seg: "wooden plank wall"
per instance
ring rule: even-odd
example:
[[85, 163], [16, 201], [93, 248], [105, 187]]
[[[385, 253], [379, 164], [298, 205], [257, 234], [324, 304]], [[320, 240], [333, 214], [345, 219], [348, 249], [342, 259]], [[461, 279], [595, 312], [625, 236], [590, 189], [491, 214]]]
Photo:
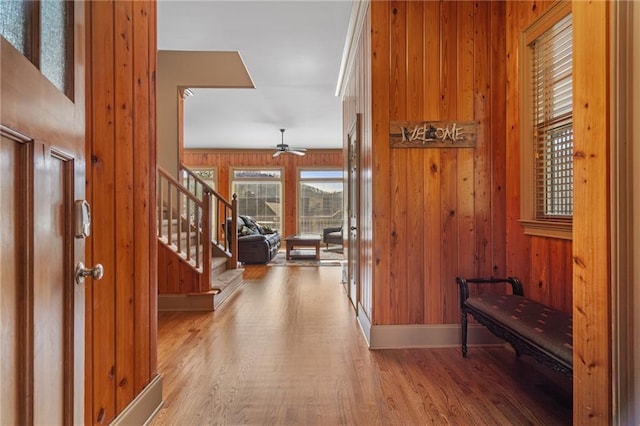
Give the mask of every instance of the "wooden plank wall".
[[343, 155], [341, 150], [307, 150], [306, 156], [284, 155], [272, 158], [273, 150], [194, 150], [184, 149], [183, 163], [188, 166], [195, 167], [200, 166], [213, 167], [217, 168], [218, 192], [226, 198], [231, 200], [230, 187], [230, 168], [246, 167], [255, 168], [274, 168], [284, 170], [284, 191], [283, 196], [284, 210], [284, 230], [279, 232], [284, 236], [297, 233], [297, 203], [298, 181], [297, 177], [298, 169], [303, 167], [314, 168], [343, 168]]
[[[354, 102], [365, 110], [365, 122], [372, 132], [371, 142], [364, 138], [365, 160], [371, 156], [372, 202], [363, 204], [368, 211], [362, 214], [372, 219], [372, 237], [364, 251], [372, 250], [373, 285], [372, 324], [431, 324], [458, 323], [459, 314], [455, 276], [500, 275], [505, 274], [505, 134], [504, 130], [505, 100], [504, 31], [504, 4], [500, 2], [416, 2], [392, 1], [370, 3], [370, 21], [371, 98], [367, 99], [354, 76], [350, 78], [351, 92], [364, 98]], [[393, 120], [475, 120], [478, 124], [477, 148], [430, 148], [389, 149], [389, 122]], [[367, 108], [371, 108], [371, 120], [366, 119]]]
[[105, 273], [104, 278], [87, 286], [86, 408], [84, 421], [88, 424], [108, 424], [135, 398], [157, 373], [157, 249], [153, 225], [155, 221], [156, 144], [155, 127], [156, 7], [154, 1], [119, 0], [87, 3], [87, 156], [90, 165], [87, 169], [87, 196], [92, 206], [92, 236], [88, 239], [87, 264], [103, 263]]
[[573, 423], [583, 425], [612, 424], [612, 345], [613, 337], [612, 324], [611, 255], [611, 209], [610, 154], [612, 150], [611, 129], [611, 86], [610, 77], [611, 49], [609, 16], [610, 6], [604, 2], [573, 2], [574, 32], [574, 186], [573, 295], [575, 302], [573, 309], [574, 350], [574, 412]]
[[[361, 114], [361, 130], [359, 164], [360, 198], [360, 209], [358, 221], [360, 243], [359, 266], [360, 296], [359, 301], [361, 310], [371, 320], [373, 301], [373, 252], [372, 203], [373, 193], [372, 178], [372, 144], [371, 83], [371, 16], [368, 10], [355, 52], [353, 64], [346, 81], [343, 98], [343, 134], [347, 135], [356, 119], [356, 114]], [[344, 145], [344, 163], [348, 164], [348, 149], [346, 135]]]
[[520, 216], [520, 177], [519, 170], [521, 161], [520, 144], [520, 96], [519, 53], [520, 33], [554, 2], [544, 1], [522, 2], [515, 1], [506, 3], [507, 65], [507, 96], [506, 123], [507, 137], [506, 158], [509, 178], [506, 183], [507, 203], [507, 273], [522, 279], [525, 294], [536, 300], [567, 312], [572, 312], [572, 243], [568, 240], [528, 236], [524, 235], [523, 229], [518, 220]]
[[201, 274], [193, 269], [193, 267], [185, 260], [177, 256], [175, 252], [162, 243], [158, 243], [158, 277], [157, 282], [158, 294], [176, 294], [199, 293], [200, 289]]

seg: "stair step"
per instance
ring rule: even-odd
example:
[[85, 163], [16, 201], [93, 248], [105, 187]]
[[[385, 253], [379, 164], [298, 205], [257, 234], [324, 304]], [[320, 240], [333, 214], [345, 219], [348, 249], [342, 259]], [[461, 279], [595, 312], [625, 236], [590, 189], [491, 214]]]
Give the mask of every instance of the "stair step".
[[225, 300], [238, 289], [243, 282], [243, 277], [244, 269], [238, 268], [240, 269], [229, 269], [218, 275], [212, 277], [212, 290], [220, 292], [214, 295], [214, 309], [217, 309], [224, 300]]
[[224, 273], [227, 269], [227, 260], [229, 260], [225, 257], [219, 256], [213, 256], [211, 262], [211, 266], [212, 276], [215, 276]]

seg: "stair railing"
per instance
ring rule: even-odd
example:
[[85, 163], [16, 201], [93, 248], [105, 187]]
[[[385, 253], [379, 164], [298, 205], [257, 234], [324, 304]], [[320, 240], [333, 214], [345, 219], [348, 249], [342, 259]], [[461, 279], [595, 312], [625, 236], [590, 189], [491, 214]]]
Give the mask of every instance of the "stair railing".
[[231, 242], [227, 237], [226, 229], [223, 225], [227, 218], [232, 218], [231, 229], [237, 229], [237, 196], [233, 194], [231, 202], [227, 200], [207, 184], [204, 180], [183, 164], [181, 164], [179, 175], [183, 185], [193, 194], [198, 198], [207, 195], [210, 199], [210, 219], [211, 217], [210, 234], [211, 242], [228, 258], [227, 265], [228, 269], [237, 269], [237, 232], [230, 232]]
[[158, 217], [157, 230], [158, 240], [180, 256], [201, 274], [200, 281], [200, 291], [209, 291], [211, 271], [211, 242], [205, 236], [211, 235], [211, 194], [204, 194], [201, 199], [191, 193], [177, 180], [161, 167], [158, 165]]

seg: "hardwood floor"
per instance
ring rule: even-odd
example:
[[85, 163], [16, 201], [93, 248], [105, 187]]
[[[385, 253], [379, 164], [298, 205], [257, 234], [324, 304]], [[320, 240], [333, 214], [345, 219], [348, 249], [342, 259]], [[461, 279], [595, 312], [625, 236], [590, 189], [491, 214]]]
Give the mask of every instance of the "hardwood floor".
[[340, 280], [341, 267], [282, 267], [246, 266], [243, 286], [214, 313], [159, 313], [159, 370], [164, 380], [164, 406], [153, 421], [152, 425], [205, 425], [216, 424], [283, 425], [552, 425], [572, 424], [570, 382], [557, 384], [544, 377], [526, 357], [519, 359], [507, 347], [471, 348], [467, 359], [462, 359], [458, 348], [389, 350], [368, 350]]

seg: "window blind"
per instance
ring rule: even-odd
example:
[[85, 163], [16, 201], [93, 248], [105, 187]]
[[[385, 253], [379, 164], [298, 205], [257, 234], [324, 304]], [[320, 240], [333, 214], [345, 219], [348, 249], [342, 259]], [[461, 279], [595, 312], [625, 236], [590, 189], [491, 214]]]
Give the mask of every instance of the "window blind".
[[529, 46], [532, 56], [531, 66], [532, 108], [535, 202], [535, 214], [537, 219], [571, 220], [573, 209], [573, 159], [572, 84], [572, 21], [570, 14], [563, 18], [533, 41]]

